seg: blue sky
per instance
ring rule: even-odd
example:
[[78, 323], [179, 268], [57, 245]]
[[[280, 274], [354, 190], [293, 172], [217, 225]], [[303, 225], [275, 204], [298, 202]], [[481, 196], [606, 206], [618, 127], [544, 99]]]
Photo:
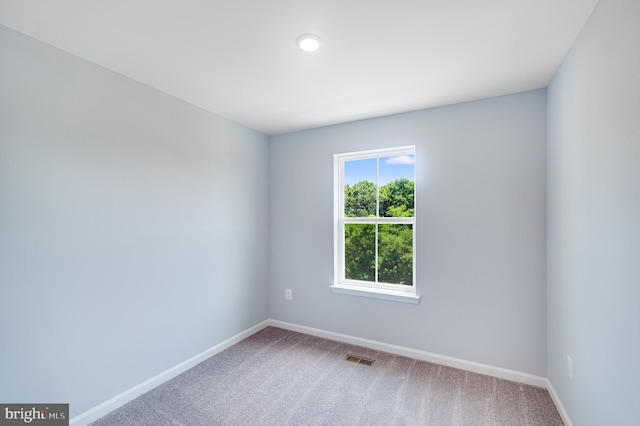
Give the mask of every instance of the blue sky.
[[[380, 186], [384, 185], [396, 179], [403, 177], [413, 181], [414, 179], [414, 155], [405, 156], [383, 157], [379, 159], [380, 163]], [[360, 181], [365, 180], [375, 183], [376, 169], [376, 159], [361, 160], [345, 162], [344, 171], [344, 176], [345, 184], [352, 185]]]

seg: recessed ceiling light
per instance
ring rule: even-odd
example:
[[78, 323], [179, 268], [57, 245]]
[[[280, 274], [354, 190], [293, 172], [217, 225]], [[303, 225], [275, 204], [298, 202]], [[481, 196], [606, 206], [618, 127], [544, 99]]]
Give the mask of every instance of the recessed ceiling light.
[[318, 50], [320, 46], [320, 37], [316, 35], [312, 34], [302, 34], [295, 40], [300, 48], [301, 49], [308, 52], [312, 52]]

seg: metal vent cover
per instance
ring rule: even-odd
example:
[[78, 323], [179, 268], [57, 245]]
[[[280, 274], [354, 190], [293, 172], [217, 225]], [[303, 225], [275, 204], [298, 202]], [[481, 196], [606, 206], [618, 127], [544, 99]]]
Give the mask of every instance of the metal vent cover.
[[349, 354], [348, 353], [345, 359], [348, 361], [352, 362], [369, 366], [371, 366], [375, 363], [374, 359], [367, 358]]

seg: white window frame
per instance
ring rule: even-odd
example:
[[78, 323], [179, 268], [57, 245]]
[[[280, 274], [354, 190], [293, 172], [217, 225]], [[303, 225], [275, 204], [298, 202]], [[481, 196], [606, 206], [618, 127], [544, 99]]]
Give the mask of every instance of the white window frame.
[[[331, 288], [332, 292], [346, 294], [411, 303], [419, 303], [416, 286], [416, 196], [415, 161], [414, 165], [414, 217], [382, 217], [364, 218], [344, 217], [344, 166], [346, 162], [367, 159], [378, 159], [376, 163], [376, 187], [379, 187], [379, 158], [409, 155], [413, 155], [415, 160], [415, 146], [403, 146], [401, 147], [354, 152], [334, 155], [334, 282]], [[399, 224], [411, 224], [413, 233], [413, 281], [412, 285], [391, 284], [345, 279], [345, 262], [344, 227], [346, 223]], [[376, 243], [376, 280], [378, 259], [377, 252], [378, 248]], [[376, 212], [378, 212], [379, 199], [377, 194]], [[377, 226], [376, 228], [376, 242], [377, 240]]]

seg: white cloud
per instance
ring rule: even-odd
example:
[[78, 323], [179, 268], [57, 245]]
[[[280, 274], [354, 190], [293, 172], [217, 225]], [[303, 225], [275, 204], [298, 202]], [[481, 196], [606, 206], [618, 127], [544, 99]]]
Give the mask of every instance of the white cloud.
[[396, 165], [400, 164], [401, 165], [405, 165], [414, 164], [414, 157], [412, 156], [405, 155], [401, 156], [391, 157], [386, 160], [386, 164], [392, 164]]

